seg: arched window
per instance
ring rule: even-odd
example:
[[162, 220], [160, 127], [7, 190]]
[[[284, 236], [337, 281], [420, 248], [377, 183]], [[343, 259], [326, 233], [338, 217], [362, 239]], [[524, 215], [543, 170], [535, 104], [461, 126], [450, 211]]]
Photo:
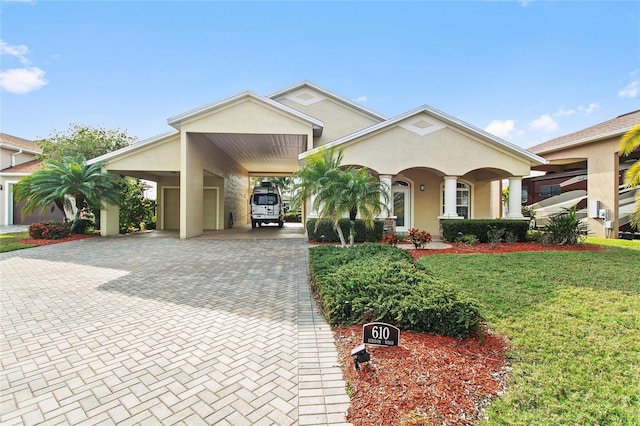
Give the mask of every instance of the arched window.
[[[465, 219], [469, 219], [471, 215], [471, 186], [468, 184], [460, 182], [457, 182], [456, 199], [456, 210], [457, 214]], [[444, 215], [444, 183], [441, 187], [441, 211]]]

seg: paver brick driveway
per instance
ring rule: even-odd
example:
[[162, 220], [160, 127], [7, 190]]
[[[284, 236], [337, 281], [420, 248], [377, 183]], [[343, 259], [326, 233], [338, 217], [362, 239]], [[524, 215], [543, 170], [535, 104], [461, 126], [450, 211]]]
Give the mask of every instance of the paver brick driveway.
[[97, 238], [6, 253], [0, 256], [2, 338], [0, 420], [1, 424], [190, 424], [267, 424], [290, 425], [343, 423], [348, 403], [331, 331], [313, 304], [307, 285], [307, 242], [302, 239], [274, 240], [228, 240], [129, 237]]

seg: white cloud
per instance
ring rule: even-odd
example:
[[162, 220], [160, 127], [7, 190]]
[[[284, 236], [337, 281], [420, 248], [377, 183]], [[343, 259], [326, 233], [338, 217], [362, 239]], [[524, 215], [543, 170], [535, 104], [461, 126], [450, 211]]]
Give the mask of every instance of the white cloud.
[[545, 114], [529, 123], [529, 128], [533, 130], [541, 130], [545, 132], [551, 132], [557, 129], [558, 125], [556, 121], [548, 114]]
[[586, 114], [590, 114], [594, 111], [598, 109], [600, 109], [600, 105], [597, 103], [591, 103], [586, 107], [585, 107], [581, 105], [578, 108], [579, 111]]
[[638, 97], [640, 90], [639, 83], [637, 80], [630, 83], [618, 92], [618, 96], [621, 97], [635, 98]]
[[506, 120], [493, 120], [489, 125], [485, 127], [485, 131], [501, 138], [505, 138], [513, 136], [514, 132], [516, 131], [515, 126], [515, 121], [510, 119]]
[[576, 114], [576, 111], [573, 109], [569, 109], [559, 108], [557, 112], [553, 115], [556, 117], [560, 117], [569, 116]]
[[44, 78], [45, 73], [42, 69], [35, 67], [31, 67], [29, 68], [22, 68], [10, 69], [6, 71], [0, 72], [0, 87], [9, 92], [19, 94], [24, 94], [40, 88], [48, 83]]
[[28, 64], [29, 61], [26, 55], [29, 53], [29, 48], [24, 45], [10, 45], [4, 41], [0, 39], [0, 55], [8, 55], [17, 57], [19, 61], [23, 64]]
[[365, 94], [364, 96], [361, 96], [355, 99], [357, 102], [362, 103], [366, 103], [368, 98]]

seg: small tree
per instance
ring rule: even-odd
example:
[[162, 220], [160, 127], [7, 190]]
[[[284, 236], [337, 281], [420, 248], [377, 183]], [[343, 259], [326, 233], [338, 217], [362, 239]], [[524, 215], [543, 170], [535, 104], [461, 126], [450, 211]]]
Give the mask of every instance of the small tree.
[[137, 141], [137, 138], [128, 136], [125, 132], [118, 129], [110, 130], [88, 126], [78, 125], [74, 125], [64, 132], [57, 132], [45, 139], [36, 142], [43, 152], [37, 157], [42, 160], [48, 160], [61, 161], [66, 157], [73, 157], [82, 156], [86, 159], [91, 159], [108, 153], [127, 146]]
[[66, 157], [61, 161], [46, 161], [42, 168], [19, 181], [15, 186], [15, 194], [17, 202], [26, 201], [23, 212], [30, 213], [39, 208], [43, 210], [53, 202], [64, 211], [67, 219], [72, 221], [72, 233], [76, 231], [81, 222], [81, 214], [87, 207], [95, 205], [99, 206], [105, 201], [117, 205], [121, 197], [121, 178], [113, 174], [102, 172], [103, 163], [97, 162], [89, 166], [83, 157]]
[[334, 154], [334, 149], [327, 149], [313, 155], [301, 170], [295, 175], [298, 191], [294, 199], [298, 203], [310, 196], [315, 196], [313, 207], [318, 213], [319, 217], [317, 224], [323, 221], [331, 221], [340, 239], [342, 246], [347, 246], [341, 227], [337, 225], [340, 218], [348, 215], [350, 219], [350, 227], [349, 242], [352, 247], [355, 239], [355, 222], [357, 215], [361, 217], [367, 227], [373, 227], [375, 217], [383, 211], [389, 199], [387, 188], [365, 168], [348, 167], [344, 170], [340, 168], [342, 153]]

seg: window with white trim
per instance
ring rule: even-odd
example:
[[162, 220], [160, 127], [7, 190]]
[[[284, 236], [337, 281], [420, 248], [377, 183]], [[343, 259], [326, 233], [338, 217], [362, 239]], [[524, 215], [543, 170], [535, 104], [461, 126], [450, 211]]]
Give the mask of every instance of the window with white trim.
[[[456, 193], [456, 211], [457, 215], [462, 217], [466, 219], [470, 219], [471, 207], [471, 186], [468, 184], [460, 182], [457, 182]], [[441, 194], [441, 211], [443, 215], [445, 211], [444, 200], [445, 199], [444, 192], [444, 185], [443, 183]]]

